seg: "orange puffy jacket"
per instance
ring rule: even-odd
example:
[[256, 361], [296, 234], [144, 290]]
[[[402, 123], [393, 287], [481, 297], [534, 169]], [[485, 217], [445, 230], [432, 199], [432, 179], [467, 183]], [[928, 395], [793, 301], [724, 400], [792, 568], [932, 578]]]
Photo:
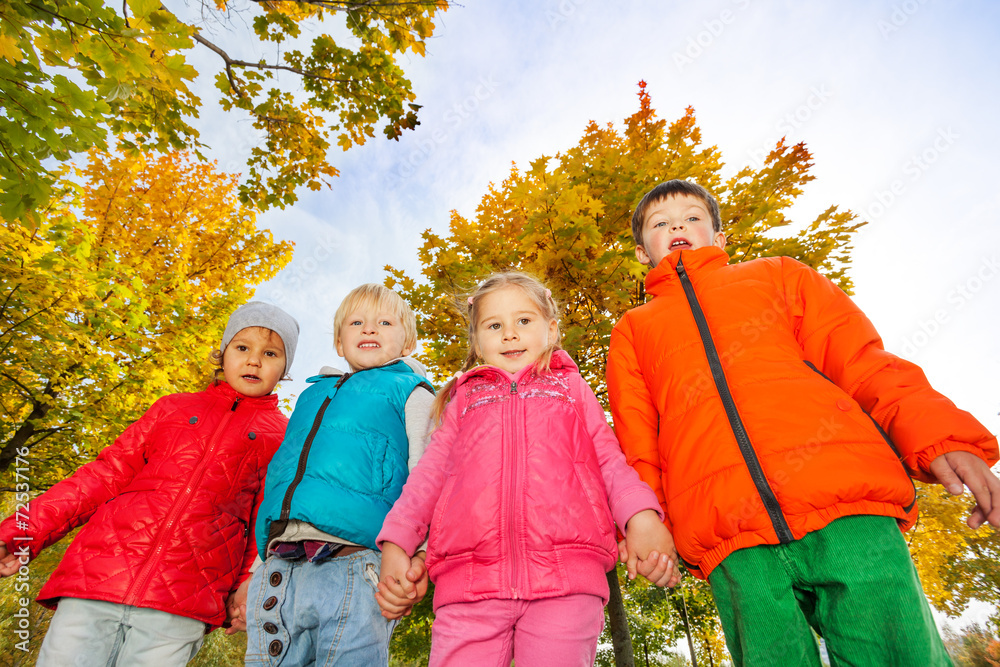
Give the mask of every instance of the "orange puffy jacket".
[[885, 351], [870, 321], [836, 285], [807, 266], [788, 258], [769, 258], [729, 265], [726, 253], [715, 247], [672, 253], [646, 276], [646, 290], [656, 298], [628, 312], [613, 329], [606, 375], [616, 432], [628, 460], [658, 495], [681, 557], [695, 576], [703, 578], [732, 551], [757, 545], [790, 542], [845, 515], [868, 514], [896, 517], [904, 531], [916, 522], [915, 491], [909, 476], [928, 482], [930, 461], [947, 451], [969, 451], [992, 464], [998, 460], [997, 440], [978, 421], [931, 388], [919, 367]]

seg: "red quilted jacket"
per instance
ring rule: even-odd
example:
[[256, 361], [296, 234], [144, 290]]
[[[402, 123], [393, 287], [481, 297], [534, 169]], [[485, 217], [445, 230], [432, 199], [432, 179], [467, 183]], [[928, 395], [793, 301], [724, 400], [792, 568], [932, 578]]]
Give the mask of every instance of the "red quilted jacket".
[[13, 516], [0, 523], [0, 539], [12, 551], [28, 543], [32, 557], [79, 525], [85, 525], [38, 596], [38, 602], [52, 609], [61, 597], [92, 599], [156, 609], [220, 626], [225, 619], [225, 598], [245, 578], [256, 552], [252, 532], [268, 462], [280, 444], [288, 419], [277, 409], [277, 396], [246, 397], [222, 382], [197, 393], [173, 394], [160, 399], [92, 462], [30, 502], [28, 526], [18, 526]]

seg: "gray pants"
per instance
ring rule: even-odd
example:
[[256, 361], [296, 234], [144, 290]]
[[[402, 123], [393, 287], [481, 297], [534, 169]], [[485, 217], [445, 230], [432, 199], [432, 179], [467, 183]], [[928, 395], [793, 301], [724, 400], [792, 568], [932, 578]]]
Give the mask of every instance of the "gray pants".
[[144, 667], [165, 667], [186, 665], [199, 650], [203, 642], [206, 626], [203, 622], [161, 611], [101, 601], [73, 598], [61, 598], [41, 647], [37, 665], [44, 667]]

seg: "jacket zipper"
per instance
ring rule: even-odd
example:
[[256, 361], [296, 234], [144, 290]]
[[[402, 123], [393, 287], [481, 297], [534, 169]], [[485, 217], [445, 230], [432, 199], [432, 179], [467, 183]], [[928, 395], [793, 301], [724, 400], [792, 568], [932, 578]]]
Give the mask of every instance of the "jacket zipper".
[[143, 590], [153, 570], [153, 566], [163, 549], [163, 543], [167, 533], [171, 531], [178, 516], [187, 505], [194, 490], [198, 487], [206, 469], [210, 463], [214, 461], [213, 455], [218, 443], [219, 437], [239, 405], [241, 399], [236, 398], [230, 410], [226, 412], [209, 440], [209, 445], [201, 462], [195, 472], [195, 476], [172, 507], [170, 513], [160, 529], [152, 550], [147, 558], [139, 575], [131, 586], [126, 591], [123, 604], [132, 605], [138, 601], [139, 592]]
[[780, 543], [792, 542], [794, 538], [775, 496], [763, 471], [740, 415], [727, 383], [720, 359], [704, 314], [697, 299], [693, 286], [684, 266], [682, 257], [677, 264], [677, 272], [683, 287], [690, 308], [696, 322], [716, 387], [725, 409], [727, 417], [745, 463]]
[[[322, 422], [325, 412], [333, 397], [327, 396], [321, 405], [314, 419], [313, 423], [301, 450], [295, 475], [287, 488], [282, 504], [280, 518], [283, 533], [285, 523], [289, 518], [292, 498], [297, 487], [303, 478], [311, 446]], [[346, 375], [335, 386], [334, 397], [338, 391]], [[269, 541], [275, 537], [275, 535], [269, 535]], [[274, 532], [273, 528], [270, 532]]]
[[[909, 505], [903, 508], [904, 512], [910, 512], [914, 506], [917, 500], [917, 492], [912, 478], [906, 470], [905, 466], [902, 462], [902, 457], [898, 449], [895, 444], [877, 421], [872, 416], [872, 415], [859, 404], [863, 413], [867, 416], [877, 430], [884, 441], [892, 450], [907, 476], [913, 489], [913, 499]], [[832, 384], [840, 387], [808, 360], [802, 360], [809, 368]], [[860, 382], [855, 384], [860, 387]]]
[[509, 482], [507, 490], [508, 496], [509, 519], [508, 534], [512, 573], [510, 585], [513, 599], [519, 599], [518, 587], [520, 566], [516, 541], [517, 532], [516, 523], [518, 513], [515, 506], [517, 496], [516, 487], [518, 474], [517, 463], [518, 458], [517, 454], [519, 426], [517, 422], [520, 415], [520, 403], [517, 399], [517, 381], [512, 381], [510, 385], [510, 392], [512, 396], [510, 403], [512, 427], [509, 432], [506, 469], [510, 471]]

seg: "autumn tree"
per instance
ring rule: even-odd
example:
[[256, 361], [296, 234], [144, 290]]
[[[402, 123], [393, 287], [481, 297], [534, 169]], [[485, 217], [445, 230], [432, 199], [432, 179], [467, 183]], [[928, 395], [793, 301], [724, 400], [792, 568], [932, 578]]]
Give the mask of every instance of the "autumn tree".
[[[298, 186], [318, 189], [338, 172], [326, 155], [333, 144], [343, 149], [365, 142], [383, 122], [383, 133], [390, 139], [417, 125], [415, 95], [397, 59], [408, 52], [422, 56], [437, 12], [447, 9], [447, 0], [375, 0], [359, 3], [342, 0], [194, 0], [191, 4], [161, 0], [27, 0], [0, 3], [0, 218], [10, 221], [34, 215], [52, 199], [52, 190], [59, 177], [57, 164], [91, 147], [108, 148], [108, 136], [115, 136], [125, 150], [137, 147], [159, 151], [206, 148], [192, 122], [204, 106], [192, 86], [199, 73], [189, 64], [189, 48], [209, 49], [216, 57], [215, 81], [223, 109], [251, 122], [247, 132], [260, 142], [252, 151], [239, 192], [242, 202], [262, 208], [293, 203]], [[210, 39], [215, 30], [247, 30], [253, 30], [249, 42], [279, 54], [272, 59], [227, 51]], [[311, 30], [327, 18], [332, 22], [303, 49], [303, 26]], [[178, 5], [191, 16], [184, 19], [166, 5]]]
[[[968, 529], [966, 519], [971, 510], [971, 503], [958, 501], [941, 486], [917, 483], [919, 514], [918, 523], [908, 537], [910, 549], [922, 584], [929, 601], [937, 609], [954, 616], [960, 615], [972, 599], [990, 603], [1000, 610], [1000, 534], [986, 523], [977, 530]], [[997, 611], [994, 622], [1000, 625], [1000, 611]]]
[[789, 255], [821, 271], [849, 291], [853, 285], [845, 269], [849, 266], [852, 234], [862, 225], [853, 213], [831, 206], [814, 219], [782, 237], [781, 231], [794, 228], [785, 213], [811, 179], [812, 156], [803, 144], [789, 146], [780, 140], [758, 171], [746, 166], [724, 179], [722, 157], [717, 147], [704, 145], [692, 108], [671, 125], [657, 119], [644, 83], [640, 83], [638, 112], [626, 119], [623, 131], [591, 121], [577, 146], [553, 157], [541, 156], [522, 171], [515, 164], [501, 185], [490, 185], [472, 221], [453, 211], [447, 234], [425, 231], [419, 254], [423, 277], [422, 282], [391, 266], [387, 283], [400, 291], [416, 310], [426, 363], [440, 377], [447, 377], [461, 365], [466, 346], [462, 296], [493, 270], [522, 269], [542, 278], [563, 306], [563, 344], [600, 397], [604, 392], [604, 368], [611, 328], [625, 311], [643, 303], [645, 267], [635, 259], [630, 223], [631, 211], [644, 193], [660, 182], [673, 178], [693, 179], [713, 191], [719, 200], [730, 255], [736, 262], [771, 255]]
[[269, 232], [256, 228], [254, 210], [239, 204], [236, 178], [176, 151], [153, 159], [139, 153], [128, 156], [94, 152], [80, 174], [65, 174], [34, 228], [8, 222], [0, 226], [3, 249], [0, 265], [0, 470], [8, 468], [18, 452], [30, 451], [32, 490], [44, 488], [88, 461], [162, 394], [201, 389], [210, 376], [209, 354], [220, 338], [229, 313], [252, 295], [252, 287], [273, 277], [291, 258], [291, 244], [274, 242]]

